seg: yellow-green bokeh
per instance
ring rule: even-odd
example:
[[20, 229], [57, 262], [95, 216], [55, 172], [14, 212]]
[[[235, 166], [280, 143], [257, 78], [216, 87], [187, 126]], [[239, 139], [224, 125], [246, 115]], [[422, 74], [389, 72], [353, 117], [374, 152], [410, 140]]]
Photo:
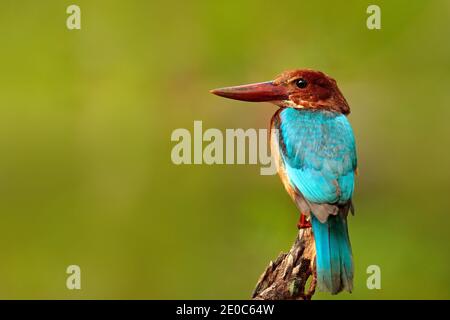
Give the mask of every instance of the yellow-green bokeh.
[[[450, 123], [450, 50], [449, 33], [450, 6], [449, 1], [235, 1], [23, 1], [1, 0], [0, 15], [0, 298], [36, 298], [191, 299], [248, 298], [268, 261], [289, 248], [296, 234], [297, 211], [276, 176], [261, 176], [256, 165], [174, 166], [171, 161], [171, 132], [178, 127], [192, 129], [194, 120], [202, 120], [204, 128], [266, 128], [276, 107], [220, 99], [207, 93], [213, 87], [268, 80], [285, 69], [306, 67], [321, 70], [336, 78], [352, 108], [350, 118], [358, 141], [359, 173], [355, 198], [356, 216], [349, 219], [356, 274], [354, 292], [332, 298], [362, 299], [450, 298]], [[66, 7], [74, 2], [82, 8], [82, 30], [70, 31], [66, 28]], [[66, 290], [66, 269], [69, 264], [81, 265], [82, 291]], [[366, 289], [366, 267], [374, 263], [382, 267], [382, 290]], [[366, 29], [366, 7], [377, 3], [382, 9], [382, 30]], [[317, 298], [331, 298], [326, 294], [316, 294]]]

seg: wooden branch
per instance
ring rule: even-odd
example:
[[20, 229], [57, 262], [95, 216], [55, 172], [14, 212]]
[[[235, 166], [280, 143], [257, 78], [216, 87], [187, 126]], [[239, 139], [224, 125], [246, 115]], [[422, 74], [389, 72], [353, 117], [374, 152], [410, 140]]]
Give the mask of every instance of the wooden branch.
[[[251, 299], [260, 300], [310, 300], [315, 291], [316, 284], [315, 261], [315, 249], [314, 240], [311, 227], [299, 230], [296, 240], [288, 253], [281, 253], [275, 261], [271, 261], [266, 269], [259, 279]], [[312, 278], [310, 284], [306, 290], [307, 282], [310, 277]]]

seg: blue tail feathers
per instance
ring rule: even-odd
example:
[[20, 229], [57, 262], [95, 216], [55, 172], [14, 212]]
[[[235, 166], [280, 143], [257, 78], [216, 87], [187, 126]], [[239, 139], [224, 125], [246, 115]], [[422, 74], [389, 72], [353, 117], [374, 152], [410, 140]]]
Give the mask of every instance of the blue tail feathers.
[[352, 254], [348, 231], [346, 218], [338, 214], [337, 216], [330, 215], [326, 223], [322, 223], [311, 213], [312, 226], [315, 242], [316, 252], [317, 286], [319, 291], [331, 292], [332, 294], [336, 294], [344, 290], [351, 292], [353, 285], [353, 267]]

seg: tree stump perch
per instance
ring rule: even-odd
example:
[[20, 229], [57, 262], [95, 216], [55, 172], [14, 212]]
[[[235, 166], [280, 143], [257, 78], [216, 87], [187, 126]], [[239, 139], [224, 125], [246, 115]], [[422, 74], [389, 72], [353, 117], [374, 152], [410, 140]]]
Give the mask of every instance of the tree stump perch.
[[[266, 269], [259, 279], [252, 296], [253, 300], [310, 300], [315, 291], [316, 283], [315, 258], [315, 246], [312, 232], [312, 228], [299, 229], [295, 242], [288, 253], [281, 253], [275, 261], [271, 261]], [[309, 278], [311, 278], [310, 284], [307, 289], [307, 283]]]

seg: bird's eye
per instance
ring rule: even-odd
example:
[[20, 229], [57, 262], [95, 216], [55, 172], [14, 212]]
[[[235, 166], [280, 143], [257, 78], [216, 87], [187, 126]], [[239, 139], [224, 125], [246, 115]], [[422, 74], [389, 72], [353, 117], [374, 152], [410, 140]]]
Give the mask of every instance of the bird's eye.
[[300, 78], [296, 80], [295, 83], [298, 88], [302, 89], [307, 87], [308, 83], [305, 79], [301, 78]]

